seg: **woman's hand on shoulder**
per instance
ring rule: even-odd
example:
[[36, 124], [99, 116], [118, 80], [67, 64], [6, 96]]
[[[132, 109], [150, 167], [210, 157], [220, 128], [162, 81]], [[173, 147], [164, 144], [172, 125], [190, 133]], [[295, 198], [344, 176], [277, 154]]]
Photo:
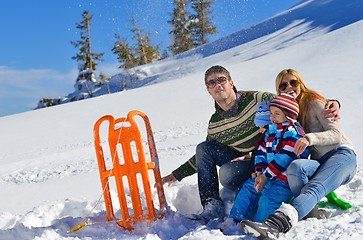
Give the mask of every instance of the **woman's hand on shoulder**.
[[323, 111], [324, 116], [333, 120], [334, 121], [338, 121], [340, 118], [339, 112], [340, 110], [340, 106], [337, 100], [331, 100], [325, 105], [325, 109]]

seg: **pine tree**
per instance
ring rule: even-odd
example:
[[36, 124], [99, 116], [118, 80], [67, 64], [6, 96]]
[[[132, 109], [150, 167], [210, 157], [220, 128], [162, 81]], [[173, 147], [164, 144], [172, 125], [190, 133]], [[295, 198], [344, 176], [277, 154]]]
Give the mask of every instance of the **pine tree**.
[[102, 86], [102, 85], [106, 84], [109, 95], [110, 93], [109, 82], [111, 79], [111, 78], [106, 76], [105, 74], [101, 72], [99, 75], [99, 80], [100, 78], [101, 82], [99, 82], [98, 86]]
[[170, 34], [172, 34], [172, 45], [168, 49], [175, 55], [184, 52], [193, 48], [193, 41], [190, 34], [191, 33], [189, 25], [190, 24], [189, 20], [190, 12], [187, 11], [187, 7], [186, 0], [174, 0], [174, 8], [172, 16], [172, 20], [168, 22], [171, 23], [172, 27]]
[[129, 69], [137, 66], [146, 64], [161, 59], [166, 56], [160, 56], [160, 50], [159, 45], [155, 47], [151, 45], [150, 40], [150, 34], [143, 34], [143, 30], [139, 28], [136, 21], [134, 17], [132, 17], [132, 21], [133, 27], [129, 30], [134, 34], [133, 39], [136, 40], [136, 45], [131, 46], [118, 34], [114, 34], [117, 40], [114, 44], [114, 46], [112, 49], [113, 53], [117, 55], [117, 60], [121, 63], [120, 68]]
[[81, 22], [76, 24], [76, 28], [80, 29], [80, 40], [75, 41], [71, 41], [71, 43], [74, 47], [79, 49], [79, 53], [71, 58], [79, 62], [79, 75], [77, 79], [76, 85], [78, 86], [78, 90], [82, 90], [83, 81], [85, 84], [89, 95], [92, 95], [92, 89], [89, 89], [88, 82], [95, 82], [96, 80], [94, 72], [98, 63], [98, 62], [102, 61], [102, 57], [105, 53], [93, 53], [92, 51], [91, 40], [90, 27], [93, 16], [89, 14], [89, 11], [85, 10], [82, 14], [83, 19]]
[[113, 53], [117, 55], [117, 58], [120, 63], [123, 63], [118, 67], [121, 68], [129, 69], [134, 67], [137, 66], [137, 58], [133, 52], [133, 49], [129, 47], [128, 43], [118, 34], [115, 34], [115, 37], [118, 41], [114, 43], [114, 47], [112, 49]]
[[211, 15], [212, 11], [212, 7], [214, 3], [214, 0], [191, 0], [192, 4], [192, 8], [195, 10], [195, 14], [191, 15], [192, 21], [192, 25], [191, 23], [193, 42], [194, 46], [199, 46], [209, 42], [207, 35], [214, 34], [216, 33], [216, 28], [212, 23], [210, 15]]
[[137, 54], [138, 64], [136, 65], [143, 65], [160, 59], [160, 51], [159, 46], [153, 47], [150, 42], [150, 35], [149, 33], [145, 34], [143, 34], [143, 30], [138, 27], [136, 20], [133, 16], [132, 21], [132, 23], [134, 27], [130, 31], [134, 33], [133, 39], [137, 41], [136, 45], [135, 50]]

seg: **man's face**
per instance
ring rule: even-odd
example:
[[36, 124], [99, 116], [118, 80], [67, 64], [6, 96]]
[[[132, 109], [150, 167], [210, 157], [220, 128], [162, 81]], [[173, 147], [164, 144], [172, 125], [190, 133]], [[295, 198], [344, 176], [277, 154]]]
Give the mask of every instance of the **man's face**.
[[207, 77], [206, 83], [207, 89], [209, 93], [216, 102], [223, 101], [229, 98], [234, 94], [233, 87], [233, 81], [228, 79], [226, 76], [220, 73], [213, 73]]

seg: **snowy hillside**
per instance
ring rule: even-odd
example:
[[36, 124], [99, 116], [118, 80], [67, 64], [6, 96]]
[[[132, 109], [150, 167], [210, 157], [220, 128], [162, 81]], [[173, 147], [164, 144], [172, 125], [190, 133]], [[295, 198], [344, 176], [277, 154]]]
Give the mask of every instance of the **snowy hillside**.
[[[173, 212], [151, 224], [137, 224], [133, 232], [124, 231], [114, 222], [107, 222], [93, 141], [93, 125], [102, 115], [110, 114], [116, 117], [126, 116], [129, 111], [136, 109], [148, 114], [154, 134], [162, 175], [168, 174], [194, 154], [195, 146], [205, 139], [207, 122], [213, 111], [213, 102], [203, 83], [204, 71], [212, 65], [219, 64], [229, 68], [237, 88], [245, 90], [262, 90], [274, 92], [274, 79], [277, 73], [284, 68], [294, 68], [302, 74], [309, 86], [329, 98], [338, 98], [342, 105], [340, 124], [357, 149], [359, 170], [352, 182], [335, 191], [354, 206], [351, 210], [345, 211], [329, 208], [333, 215], [331, 219], [302, 221], [281, 239], [360, 239], [363, 233], [363, 171], [363, 145], [361, 124], [363, 104], [363, 70], [361, 66], [363, 51], [363, 2], [359, 0], [346, 1], [340, 0], [305, 1], [286, 12], [268, 20], [183, 55], [143, 67], [142, 71], [147, 74], [145, 79], [152, 79], [147, 86], [57, 106], [0, 118], [0, 195], [0, 239], [196, 239], [252, 239], [240, 233], [225, 235], [219, 231], [218, 227], [188, 220], [180, 214], [196, 213], [201, 210], [195, 175], [173, 185], [164, 187], [167, 202]], [[74, 233], [67, 231], [90, 218], [91, 224]]]

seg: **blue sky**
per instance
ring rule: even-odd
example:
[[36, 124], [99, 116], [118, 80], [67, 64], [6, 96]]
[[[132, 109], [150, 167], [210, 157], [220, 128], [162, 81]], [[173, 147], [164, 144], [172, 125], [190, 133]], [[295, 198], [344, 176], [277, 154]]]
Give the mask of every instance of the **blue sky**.
[[[91, 31], [93, 52], [105, 52], [104, 61], [98, 65], [98, 70], [110, 75], [117, 73], [119, 64], [115, 56], [111, 51], [114, 41], [115, 32], [131, 42], [133, 37], [130, 33], [131, 17], [135, 17], [140, 27], [150, 34], [154, 44], [161, 44], [163, 50], [170, 44], [169, 36], [170, 26], [167, 22], [171, 19], [173, 0], [139, 0], [135, 1], [123, 0], [87, 1], [67, 0], [58, 1], [40, 0], [33, 1], [25, 0], [13, 0], [11, 1], [2, 1], [0, 7], [0, 117], [30, 110], [36, 107], [38, 100], [43, 97], [51, 97], [64, 96], [73, 91], [73, 87], [77, 74], [77, 61], [70, 59], [78, 52], [69, 42], [79, 39], [79, 33], [76, 28], [76, 24], [82, 20], [81, 15], [84, 10], [89, 10], [94, 16], [91, 24]], [[232, 33], [252, 24], [266, 19], [292, 6], [301, 1], [295, 0], [216, 0], [213, 15], [213, 21], [217, 28], [218, 33], [210, 37], [211, 41]]]

